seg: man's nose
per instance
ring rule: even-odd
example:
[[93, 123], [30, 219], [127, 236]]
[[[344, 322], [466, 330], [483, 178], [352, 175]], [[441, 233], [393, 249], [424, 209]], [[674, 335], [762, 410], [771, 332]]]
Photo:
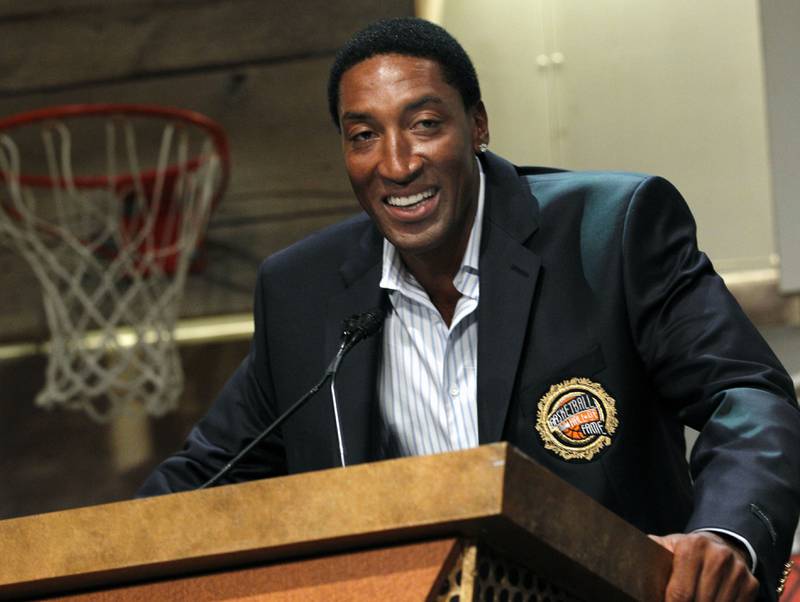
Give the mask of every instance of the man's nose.
[[390, 134], [385, 137], [379, 167], [379, 173], [382, 178], [393, 183], [406, 184], [414, 180], [421, 173], [422, 159], [415, 151], [414, 146], [403, 134]]

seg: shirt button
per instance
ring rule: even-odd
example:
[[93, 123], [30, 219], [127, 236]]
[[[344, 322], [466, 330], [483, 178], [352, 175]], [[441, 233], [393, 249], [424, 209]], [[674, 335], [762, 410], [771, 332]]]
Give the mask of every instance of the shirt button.
[[456, 397], [458, 396], [460, 391], [458, 386], [452, 385], [449, 391], [449, 392], [452, 397]]

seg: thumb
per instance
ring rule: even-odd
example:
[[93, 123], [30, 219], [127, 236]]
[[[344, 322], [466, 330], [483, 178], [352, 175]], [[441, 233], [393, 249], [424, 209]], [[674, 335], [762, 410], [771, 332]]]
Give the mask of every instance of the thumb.
[[657, 543], [671, 552], [674, 552], [675, 547], [681, 535], [682, 534], [672, 534], [661, 536], [651, 534], [647, 534], [649, 538]]

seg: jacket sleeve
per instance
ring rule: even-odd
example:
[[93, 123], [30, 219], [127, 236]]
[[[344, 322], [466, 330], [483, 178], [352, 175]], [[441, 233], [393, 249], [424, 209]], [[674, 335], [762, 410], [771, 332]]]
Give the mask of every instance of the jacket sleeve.
[[791, 379], [713, 269], [707, 257], [697, 250], [694, 221], [684, 200], [672, 185], [660, 178], [648, 178], [637, 189], [628, 208], [624, 226], [623, 251], [625, 293], [633, 337], [663, 404], [668, 404], [684, 424], [700, 432], [689, 461], [694, 484], [694, 510], [685, 531], [707, 528], [725, 529], [741, 535], [754, 547], [758, 562], [756, 573], [762, 585], [762, 599], [775, 599], [775, 590], [783, 564], [789, 555], [800, 506], [800, 418]]
[[[141, 497], [194, 489], [202, 485], [265, 429], [277, 417], [272, 404], [274, 396], [270, 375], [269, 353], [263, 318], [266, 311], [264, 289], [266, 276], [263, 265], [259, 275], [254, 304], [255, 331], [250, 353], [226, 384], [206, 415], [190, 432], [182, 450], [162, 462], [148, 478], [136, 494]], [[221, 480], [220, 484], [270, 477], [286, 474], [286, 462], [282, 438], [279, 430], [260, 443], [233, 469]]]

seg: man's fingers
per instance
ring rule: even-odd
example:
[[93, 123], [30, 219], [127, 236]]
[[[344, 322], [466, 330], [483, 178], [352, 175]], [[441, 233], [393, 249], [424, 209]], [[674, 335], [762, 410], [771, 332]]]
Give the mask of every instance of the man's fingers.
[[730, 544], [717, 534], [706, 532], [699, 532], [691, 534], [673, 534], [665, 536], [649, 536], [656, 542], [673, 552], [673, 564], [665, 595], [665, 602], [754, 602], [758, 589], [758, 583], [749, 570], [742, 555]]
[[739, 563], [726, 581], [722, 584], [717, 595], [717, 602], [755, 602], [758, 592], [758, 582], [746, 567]]
[[703, 538], [704, 556], [703, 572], [698, 587], [698, 601], [706, 600], [717, 602], [754, 602], [758, 591], [758, 582], [750, 572], [744, 552], [733, 545], [721, 536], [715, 533], [704, 532], [696, 534]]
[[696, 600], [711, 602], [733, 602], [726, 598], [721, 598], [717, 595], [729, 579], [737, 560], [736, 554], [728, 545], [721, 541], [713, 541], [707, 537], [703, 537], [693, 542], [700, 554], [702, 559], [701, 574], [697, 584]]
[[665, 602], [693, 602], [701, 599], [696, 597], [697, 588], [703, 566], [703, 560], [702, 549], [691, 540], [689, 535], [677, 536], [671, 535], [665, 537], [667, 544], [672, 546], [673, 556], [672, 570], [665, 594]]

